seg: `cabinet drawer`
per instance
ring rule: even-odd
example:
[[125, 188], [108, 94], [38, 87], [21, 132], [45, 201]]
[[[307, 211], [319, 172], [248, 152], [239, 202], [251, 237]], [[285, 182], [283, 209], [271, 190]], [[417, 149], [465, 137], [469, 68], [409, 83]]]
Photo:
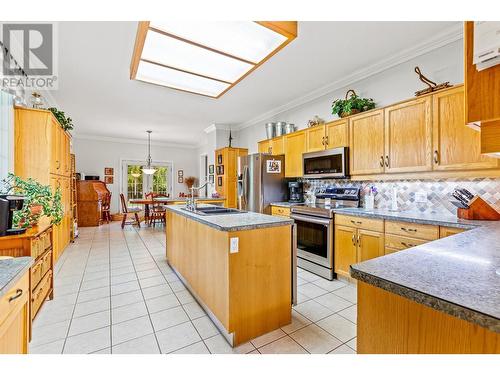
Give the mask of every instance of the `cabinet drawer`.
[[335, 217], [335, 224], [338, 225], [353, 227], [361, 229], [366, 229], [371, 231], [380, 232], [384, 232], [383, 220], [355, 216], [341, 215], [336, 214]]
[[34, 238], [31, 242], [31, 254], [32, 258], [36, 259], [42, 254], [44, 250], [43, 241], [40, 240], [40, 238]]
[[36, 287], [42, 278], [44, 274], [43, 271], [43, 259], [40, 259], [32, 266], [30, 271], [31, 273], [31, 280], [30, 285], [32, 290]]
[[384, 254], [387, 255], [398, 252], [399, 250], [400, 252], [400, 249], [396, 249], [392, 248], [386, 246], [384, 250]]
[[451, 227], [445, 227], [441, 226], [440, 229], [440, 238], [442, 238], [454, 235], [462, 232], [466, 230], [466, 229], [457, 228]]
[[390, 234], [385, 234], [385, 246], [396, 250], [401, 250], [406, 249], [420, 245], [421, 245], [427, 242], [426, 240], [417, 239], [413, 238], [394, 235]]
[[282, 216], [289, 217], [290, 215], [290, 208], [277, 206], [271, 206], [271, 211], [272, 215], [278, 216]]
[[385, 221], [385, 232], [391, 234], [426, 240], [435, 240], [439, 238], [439, 227], [431, 225], [416, 224], [404, 222], [390, 221]]
[[0, 298], [0, 326], [10, 314], [15, 312], [19, 306], [24, 305], [29, 297], [29, 274], [27, 271], [16, 284], [16, 285]]
[[31, 320], [35, 317], [40, 308], [47, 297], [52, 285], [51, 280], [52, 282], [52, 271], [48, 271], [45, 275], [42, 280], [36, 288], [32, 291], [31, 306]]

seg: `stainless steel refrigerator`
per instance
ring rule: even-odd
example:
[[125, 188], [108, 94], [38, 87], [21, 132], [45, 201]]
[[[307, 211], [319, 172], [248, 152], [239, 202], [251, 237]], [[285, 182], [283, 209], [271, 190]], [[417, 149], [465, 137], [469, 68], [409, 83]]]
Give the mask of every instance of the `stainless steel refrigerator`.
[[287, 190], [285, 178], [285, 166], [284, 155], [252, 154], [238, 158], [238, 208], [242, 210], [268, 214], [271, 214], [270, 202], [281, 202], [287, 200]]

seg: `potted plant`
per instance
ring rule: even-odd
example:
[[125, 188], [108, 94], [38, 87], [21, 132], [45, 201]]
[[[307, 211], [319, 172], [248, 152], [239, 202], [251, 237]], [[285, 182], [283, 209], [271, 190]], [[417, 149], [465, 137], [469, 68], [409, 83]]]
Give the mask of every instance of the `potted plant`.
[[332, 114], [336, 114], [342, 118], [351, 115], [369, 110], [375, 108], [375, 104], [372, 98], [362, 98], [357, 95], [353, 89], [347, 91], [346, 95], [344, 100], [340, 99], [335, 100], [332, 104]]
[[53, 194], [50, 186], [43, 185], [36, 181], [30, 178], [25, 180], [9, 172], [8, 177], [2, 181], [2, 194], [12, 194], [21, 195], [25, 197], [23, 208], [14, 212], [13, 223], [14, 226], [24, 228], [36, 226], [42, 216], [50, 217], [52, 224], [59, 224], [62, 220], [63, 216], [63, 212], [61, 196], [61, 192], [58, 187]]
[[62, 128], [66, 131], [72, 130], [73, 129], [73, 125], [72, 120], [70, 117], [66, 117], [65, 112], [61, 111], [54, 107], [51, 107], [47, 109], [52, 112], [60, 124]]

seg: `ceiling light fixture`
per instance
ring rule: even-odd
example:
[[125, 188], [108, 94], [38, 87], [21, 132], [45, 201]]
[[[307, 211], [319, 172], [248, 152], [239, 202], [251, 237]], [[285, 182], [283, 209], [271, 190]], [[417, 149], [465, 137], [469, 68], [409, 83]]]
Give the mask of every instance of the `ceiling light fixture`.
[[152, 132], [151, 130], [147, 130], [148, 136], [148, 152], [147, 163], [146, 167], [144, 167], [142, 168], [142, 172], [148, 175], [151, 175], [155, 173], [156, 171], [156, 169], [152, 167], [152, 161], [150, 149], [150, 136]]
[[216, 98], [221, 96], [297, 37], [297, 21], [229, 21], [220, 22], [150, 21], [139, 22], [131, 66], [130, 78], [179, 90]]

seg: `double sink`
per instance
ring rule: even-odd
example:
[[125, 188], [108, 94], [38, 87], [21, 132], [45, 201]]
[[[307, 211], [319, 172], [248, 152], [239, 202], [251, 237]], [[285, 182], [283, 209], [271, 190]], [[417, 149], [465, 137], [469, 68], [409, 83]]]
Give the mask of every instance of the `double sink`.
[[196, 214], [204, 216], [218, 215], [235, 214], [245, 213], [245, 211], [241, 211], [236, 209], [216, 206], [212, 206], [210, 207], [200, 207], [195, 209], [197, 210], [193, 210], [186, 208], [182, 208], [183, 210]]

